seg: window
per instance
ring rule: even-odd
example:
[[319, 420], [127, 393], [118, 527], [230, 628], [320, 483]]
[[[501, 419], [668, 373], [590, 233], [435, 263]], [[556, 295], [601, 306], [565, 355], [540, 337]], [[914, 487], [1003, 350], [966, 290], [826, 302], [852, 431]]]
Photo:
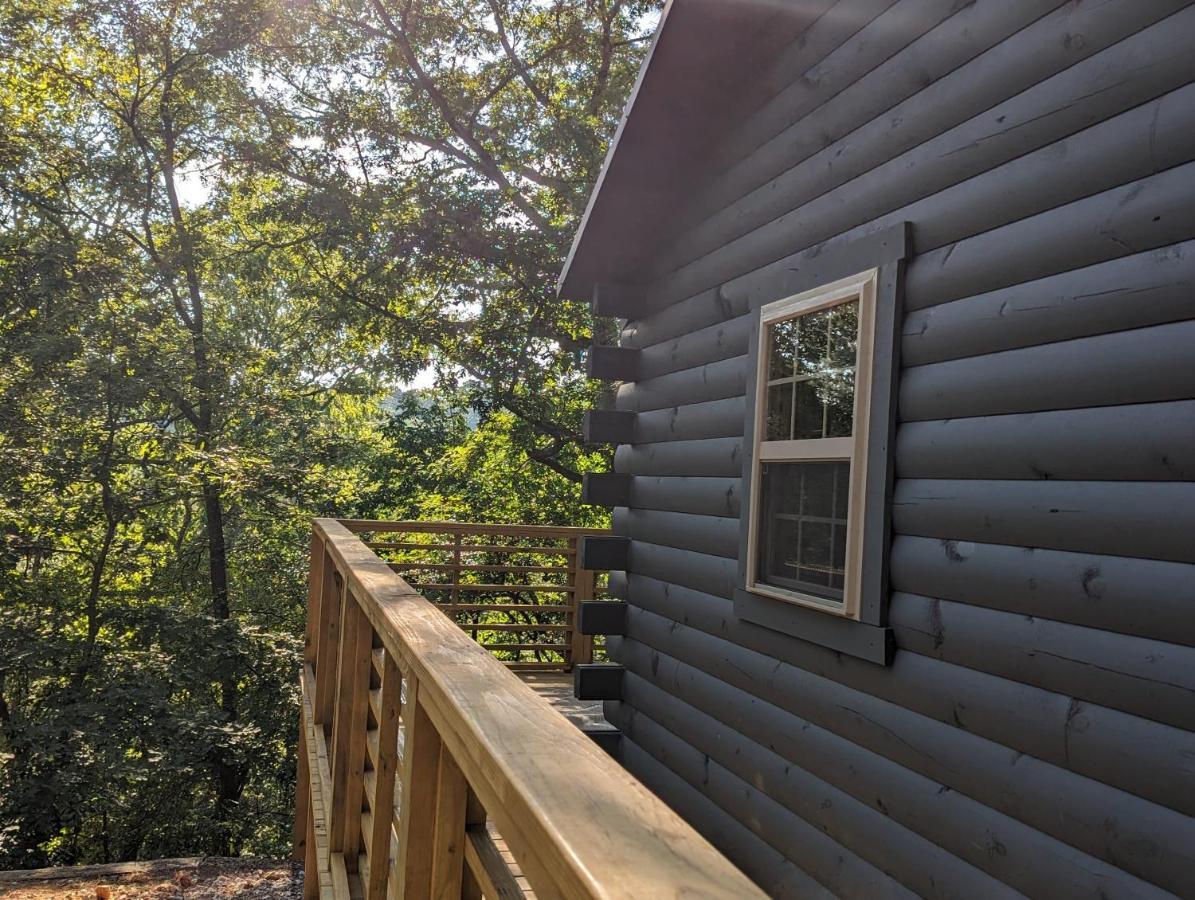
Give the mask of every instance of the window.
[[876, 307], [877, 270], [870, 271], [763, 307], [760, 314], [756, 382], [746, 589], [751, 593], [853, 619], [859, 619], [863, 540], [861, 536], [866, 491], [869, 408]]

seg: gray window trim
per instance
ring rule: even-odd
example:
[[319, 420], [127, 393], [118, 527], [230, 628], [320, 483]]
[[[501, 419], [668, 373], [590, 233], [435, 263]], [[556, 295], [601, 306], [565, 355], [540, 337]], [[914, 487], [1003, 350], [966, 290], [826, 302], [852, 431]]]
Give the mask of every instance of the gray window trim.
[[[867, 478], [862, 528], [863, 552], [860, 580], [860, 618], [853, 620], [746, 591], [748, 533], [753, 514], [750, 501], [755, 449], [751, 440], [745, 440], [742, 464], [743, 480], [738, 581], [734, 596], [735, 614], [743, 620], [879, 664], [889, 664], [895, 647], [887, 619], [897, 387], [899, 371], [899, 330], [902, 317], [904, 263], [911, 250], [910, 224], [902, 223], [836, 249], [833, 254], [816, 254], [817, 283], [828, 283], [871, 268], [877, 268], [875, 328], [871, 385], [856, 385], [871, 392], [868, 445], [866, 454]], [[744, 435], [753, 435], [756, 401], [761, 306], [810, 288], [809, 279], [799, 265], [792, 268], [794, 291], [780, 279], [767, 286], [772, 294], [756, 303], [748, 356], [748, 378]]]

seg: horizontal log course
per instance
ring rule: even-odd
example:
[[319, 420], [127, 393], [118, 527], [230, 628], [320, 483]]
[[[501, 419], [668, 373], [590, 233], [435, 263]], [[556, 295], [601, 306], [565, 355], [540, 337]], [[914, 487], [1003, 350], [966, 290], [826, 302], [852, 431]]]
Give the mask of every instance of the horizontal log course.
[[[652, 378], [672, 372], [740, 355], [746, 353], [752, 324], [751, 318], [740, 316], [699, 329], [666, 341], [641, 348], [639, 375], [642, 379]], [[631, 341], [637, 337], [637, 333], [632, 327], [623, 332]]]
[[[1195, 164], [1188, 163], [1027, 217], [922, 254], [911, 261], [906, 271], [905, 294], [906, 312], [1168, 245], [1195, 237]], [[1068, 169], [1053, 168], [1050, 179]]]
[[897, 483], [893, 503], [893, 528], [896, 533], [925, 537], [1195, 563], [1195, 543], [1188, 538], [1195, 532], [1195, 482], [990, 481], [978, 480], [901, 479]]
[[[1049, 890], [1059, 870], [1039, 865], [1043, 854], [1062, 856], [1066, 868], [1095, 861], [1064, 847], [1052, 847], [1050, 839], [939, 784], [907, 770], [732, 687], [715, 682], [699, 672], [642, 645], [631, 646], [624, 692], [626, 703], [737, 776], [924, 897], [1022, 897], [1021, 891], [1067, 895]], [[676, 679], [680, 695], [667, 694], [650, 681], [652, 662]], [[1004, 855], [990, 853], [996, 840], [1011, 851]], [[1028, 858], [1038, 859], [1038, 865], [1025, 865]]]
[[1195, 289], [1195, 241], [1189, 241], [1112, 260], [910, 312], [902, 325], [901, 359], [905, 366], [913, 366], [1160, 324], [1192, 317], [1191, 297]]
[[[703, 591], [727, 599], [732, 599], [738, 580], [738, 559], [687, 551], [639, 540], [633, 542], [633, 566], [628, 572], [653, 578], [659, 581]], [[633, 591], [629, 595], [638, 600]]]
[[742, 473], [742, 437], [733, 437], [657, 443], [642, 443], [620, 446], [615, 454], [614, 465], [619, 472], [640, 475], [715, 477], [735, 477]]
[[631, 485], [631, 474], [610, 473], [584, 473], [582, 483], [582, 502], [588, 504], [609, 507], [626, 506], [630, 503]]
[[[1072, 146], [1092, 155], [1101, 149], [1085, 132], [968, 181], [870, 221], [862, 214], [842, 219], [848, 231], [681, 300], [633, 326], [626, 338], [641, 347], [745, 315], [753, 308], [843, 275], [817, 262], [820, 257], [836, 259], [853, 252], [865, 258], [864, 243], [888, 225], [908, 220], [918, 222], [918, 250], [946, 241], [948, 245], [923, 253], [910, 264], [906, 282], [907, 312], [1188, 240], [1195, 235], [1195, 200], [1188, 163], [1115, 188], [1126, 166], [1153, 159], [1147, 147], [1134, 153], [1125, 147], [1107, 151], [1095, 167], [1080, 166], [1057, 170], [1053, 155]], [[1184, 136], [1192, 126], [1189, 87], [1095, 128], [1101, 141], [1122, 141], [1134, 131], [1126, 126], [1155, 110], [1167, 116], [1168, 162], [1190, 156]], [[820, 222], [809, 208], [799, 210], [804, 221]], [[851, 272], [880, 260], [873, 250], [871, 262], [860, 259]], [[1108, 189], [1086, 197], [1098, 181]], [[1023, 192], [1009, 188], [1012, 179], [1025, 185]], [[791, 229], [784, 232], [787, 247], [794, 241]], [[1041, 184], [1048, 183], [1052, 194], [1043, 194]], [[930, 221], [941, 233], [925, 230]], [[861, 216], [866, 223], [850, 228]]]
[[[1047, 835], [964, 794], [841, 737], [793, 713], [769, 703], [645, 645], [630, 640], [624, 649], [627, 671], [624, 687], [624, 701], [830, 834], [843, 834], [842, 843], [928, 896], [998, 896], [1009, 885], [1028, 896], [1084, 898], [1110, 878], [1121, 887], [1149, 893], [1147, 886], [1108, 863]], [[934, 887], [916, 881], [914, 873], [890, 859], [881, 847], [899, 851], [909, 865], [933, 859], [924, 868], [934, 876]], [[653, 685], [662, 683], [672, 686], [673, 697]], [[890, 818], [888, 828], [874, 820]], [[997, 844], [1007, 852], [992, 853]], [[1134, 801], [1144, 811], [1149, 805]]]
[[891, 582], [893, 590], [1124, 634], [1195, 647], [1195, 618], [1193, 614], [1195, 568], [1191, 564], [902, 535], [893, 542], [891, 557]]
[[896, 469], [899, 478], [947, 478], [1175, 481], [1195, 481], [1195, 400], [1129, 405], [904, 423], [897, 432]]
[[[849, 15], [827, 15], [818, 32], [844, 39], [822, 56], [802, 42], [802, 61], [817, 60], [811, 67], [787, 66], [790, 76], [777, 93], [729, 134], [715, 154], [724, 169], [700, 195], [699, 206], [707, 218], [764, 183], [773, 173], [795, 163], [850, 130], [870, 119], [877, 104], [882, 110], [933, 80], [934, 69], [947, 68], [975, 42], [986, 46], [999, 39], [985, 31], [973, 33], [958, 21], [971, 21], [975, 16], [955, 15], [957, 7], [942, 3], [872, 2], [856, 3]], [[944, 18], [951, 22], [955, 39], [924, 59], [917, 39], [934, 30]], [[844, 103], [835, 99], [840, 93], [853, 94], [858, 102], [861, 84], [869, 77], [882, 88], [882, 97], [873, 92], [872, 103]], [[808, 117], [816, 123], [817, 140], [792, 126]], [[837, 118], [826, 114], [825, 105], [842, 110]], [[672, 256], [660, 262], [670, 269], [679, 265]], [[890, 72], [886, 79], [874, 77], [877, 69]], [[897, 65], [897, 60], [908, 61], [906, 66]]]
[[621, 635], [625, 633], [626, 603], [607, 600], [599, 601], [583, 601], [579, 606], [577, 627], [579, 632], [586, 635]]
[[678, 441], [743, 436], [745, 425], [745, 401], [743, 396], [686, 404], [636, 414], [633, 430], [633, 439], [619, 443], [656, 443], [674, 440]]
[[893, 594], [890, 604], [890, 623], [902, 648], [1057, 692], [1190, 731], [1195, 731], [1195, 648], [969, 605], [900, 592]]
[[624, 340], [633, 345], [644, 347], [746, 314], [763, 304], [796, 294], [860, 272], [883, 263], [906, 258], [911, 249], [911, 228], [906, 221], [900, 220], [888, 225], [868, 224], [840, 237], [794, 253], [774, 265], [702, 292], [664, 308], [650, 317], [630, 324], [623, 334]]
[[899, 392], [899, 414], [902, 421], [990, 416], [1048, 410], [1185, 400], [1195, 397], [1195, 366], [1190, 366], [1190, 348], [1195, 345], [1195, 319], [920, 366], [902, 371]]
[[[904, 366], [914, 366], [1173, 322], [1193, 317], [1188, 297], [1195, 288], [1195, 240], [1155, 249], [910, 312], [902, 324], [901, 357]], [[753, 313], [746, 313], [694, 332], [692, 337], [716, 331], [723, 336], [715, 348], [686, 336], [644, 348], [644, 355], [654, 354], [658, 347], [675, 346], [676, 369], [702, 365], [747, 352]], [[651, 323], [635, 323], [639, 331], [628, 331], [625, 340], [635, 340], [649, 329]]]
[[626, 284], [600, 283], [595, 285], [590, 303], [592, 312], [595, 316], [634, 319], [645, 311], [645, 290], [642, 286]]
[[[1161, 162], [1152, 169], [1150, 153], [1099, 154], [1096, 170], [1053, 167], [1049, 182], [1028, 182], [1053, 152], [1048, 145], [1084, 128], [1108, 130], [1105, 120], [1189, 81], [1190, 64], [1179, 36], [1190, 26], [1183, 17], [1120, 41], [1143, 23], [1140, 6], [1122, 1], [1088, 13], [1080, 45], [1065, 53], [1057, 50], [1063, 37], [1076, 33], [1073, 17], [1059, 11], [883, 116], [879, 108], [862, 128], [841, 144], [821, 143], [821, 130], [807, 121], [792, 126], [818, 154], [706, 222], [699, 240], [689, 234], [678, 244], [694, 247], [694, 259], [654, 285], [648, 300], [654, 310], [782, 259], [796, 247], [808, 247], [867, 221], [886, 222], [891, 215], [942, 230], [942, 237], [916, 236], [920, 252], [1084, 196], [1083, 184], [1102, 190], [1177, 162]], [[1121, 128], [1107, 139], [1124, 145], [1149, 138]], [[1183, 7], [1179, 1], [1150, 10], [1154, 19]], [[1072, 144], [1072, 153], [1103, 139], [1088, 136]], [[1112, 174], [1109, 167], [1138, 166], [1128, 178]], [[975, 208], [979, 192], [999, 202]], [[975, 224], [959, 228], [952, 221], [956, 212]], [[822, 110], [839, 115], [850, 108], [831, 103]], [[969, 123], [957, 124], [971, 111], [985, 111]], [[1099, 55], [1067, 70], [1068, 65], [1103, 50]]]
[[613, 525], [615, 531], [636, 541], [648, 541], [654, 544], [716, 556], [737, 559], [739, 547], [740, 529], [739, 519], [637, 509], [615, 509]]
[[879, 869], [732, 773], [664, 728], [640, 711], [624, 719], [623, 731], [632, 742], [645, 750], [736, 819], [746, 824], [754, 833], [825, 885], [838, 897], [912, 898], [916, 896]]
[[[1051, 800], [1048, 809], [1071, 808], [1069, 798], [1052, 793], [1060, 783], [1070, 784], [1090, 814], [1093, 835], [1100, 820], [1101, 791], [1118, 803], [1123, 791], [1190, 815], [1195, 791], [1195, 774], [1184, 762], [1195, 749], [1195, 734], [1032, 686], [907, 651], [899, 651], [886, 669], [740, 621], [726, 599], [633, 573], [628, 578], [628, 592], [635, 600], [628, 610], [628, 632], [635, 638], [724, 680], [940, 782], [959, 785], [962, 792], [1026, 822], [1022, 809], [1042, 809], [1034, 793], [1040, 787]], [[816, 707], [812, 702], [826, 697], [826, 690], [802, 687], [811, 678], [849, 690]], [[1076, 782], [1058, 774], [1064, 769], [1085, 777]], [[944, 757], [935, 748], [950, 749], [954, 756]], [[633, 615], [638, 608], [655, 618]]]
[[[726, 205], [685, 238], [684, 245], [694, 250], [674, 253], [666, 261], [676, 268], [795, 209], [814, 198], [882, 166], [899, 153], [949, 133], [973, 111], [986, 110], [1106, 46], [1108, 33], [1117, 25], [1116, 39], [1128, 32], [1123, 20], [1092, 36], [1093, 42], [1063, 53], [1041, 46], [1067, 27], [1084, 26], [1057, 13], [1030, 25], [1051, 7], [1031, 0], [985, 10], [967, 9], [944, 24], [801, 121], [791, 120], [786, 132], [739, 164], [739, 170], [750, 169], [771, 179], [751, 189], [723, 195]], [[719, 193], [730, 178], [721, 178], [711, 188]], [[1014, 39], [1001, 44], [1004, 38], [1029, 25]], [[992, 77], [995, 66], [1002, 66], [1001, 77]], [[949, 156], [943, 168], [953, 169]], [[992, 151], [984, 155], [991, 166]]]
[[587, 352], [586, 371], [588, 377], [601, 380], [631, 382], [637, 379], [639, 351], [631, 348], [600, 345], [592, 345]]
[[624, 670], [621, 665], [606, 663], [592, 664], [578, 664], [574, 668], [574, 696], [579, 700], [597, 700], [604, 701], [621, 699], [621, 692]]
[[615, 536], [587, 536], [580, 539], [579, 546], [580, 568], [599, 571], [604, 570], [626, 570], [629, 551], [629, 542], [625, 537]]
[[589, 410], [584, 414], [582, 432], [584, 441], [588, 444], [614, 444], [629, 443], [634, 439], [635, 413], [621, 410]]
[[619, 408], [639, 412], [742, 396], [746, 393], [747, 371], [747, 357], [740, 356], [634, 383], [619, 385], [616, 402]]
[[633, 476], [630, 506], [635, 508], [688, 513], [699, 515], [738, 517], [740, 513], [742, 483], [738, 478], [673, 477]]
[[[943, 723], [933, 723], [898, 706], [762, 656], [729, 651], [727, 644], [633, 607], [629, 609], [629, 637], [623, 640], [622, 657], [635, 667], [634, 642], [642, 643], [659, 652], [657, 667], [670, 674], [668, 656], [704, 671], [715, 681], [725, 682], [962, 794], [1082, 852], [1072, 863], [1078, 871], [1085, 862], [1104, 861], [1105, 877], [1119, 878], [1121, 889], [1133, 886], [1134, 876], [1181, 894], [1194, 876], [1187, 861], [1192, 853], [1186, 837], [1195, 824], [1185, 815], [1034, 758], [1009, 752], [1008, 748]], [[1119, 827], [1111, 836], [1106, 827], [1109, 815], [1114, 815]], [[684, 691], [686, 682], [664, 676]], [[702, 654], [721, 653], [705, 662]], [[1066, 817], [1057, 816], [1057, 809], [1067, 809]], [[1060, 860], [1066, 853], [1058, 846]]]
[[743, 872], [764, 890], [767, 896], [781, 900], [834, 900], [835, 896], [790, 860], [767, 844], [745, 826], [720, 808], [698, 790], [624, 736], [620, 750], [620, 758], [628, 770], [724, 853], [740, 862]]

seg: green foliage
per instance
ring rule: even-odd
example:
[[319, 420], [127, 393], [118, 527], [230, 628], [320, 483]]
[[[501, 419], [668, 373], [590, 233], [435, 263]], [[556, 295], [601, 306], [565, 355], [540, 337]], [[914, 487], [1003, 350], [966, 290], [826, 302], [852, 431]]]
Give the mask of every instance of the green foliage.
[[[0, 868], [209, 853], [282, 853], [289, 841], [294, 777], [295, 680], [302, 629], [308, 523], [313, 514], [598, 525], [604, 514], [579, 504], [579, 473], [605, 464], [578, 441], [580, 415], [596, 399], [578, 364], [591, 327], [585, 307], [556, 300], [551, 287], [643, 48], [643, 28], [655, 2], [532, 0], [311, 0], [0, 0]], [[431, 365], [437, 387], [404, 394], [400, 386]]]

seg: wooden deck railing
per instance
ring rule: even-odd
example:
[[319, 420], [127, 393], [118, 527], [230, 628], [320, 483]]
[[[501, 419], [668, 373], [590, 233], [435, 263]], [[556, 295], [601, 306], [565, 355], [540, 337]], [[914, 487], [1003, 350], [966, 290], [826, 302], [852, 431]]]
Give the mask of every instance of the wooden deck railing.
[[317, 519], [312, 540], [307, 639], [303, 669], [295, 850], [306, 866], [306, 898], [553, 898], [762, 897], [719, 853], [517, 677], [393, 571], [342, 522]]
[[607, 530], [556, 526], [466, 524], [442, 522], [386, 522], [342, 520], [342, 524], [356, 533], [413, 586], [513, 670], [568, 670], [575, 664], [593, 661], [593, 639], [574, 628], [580, 602], [595, 598], [598, 573], [579, 567], [578, 540], [585, 535], [608, 534]]

